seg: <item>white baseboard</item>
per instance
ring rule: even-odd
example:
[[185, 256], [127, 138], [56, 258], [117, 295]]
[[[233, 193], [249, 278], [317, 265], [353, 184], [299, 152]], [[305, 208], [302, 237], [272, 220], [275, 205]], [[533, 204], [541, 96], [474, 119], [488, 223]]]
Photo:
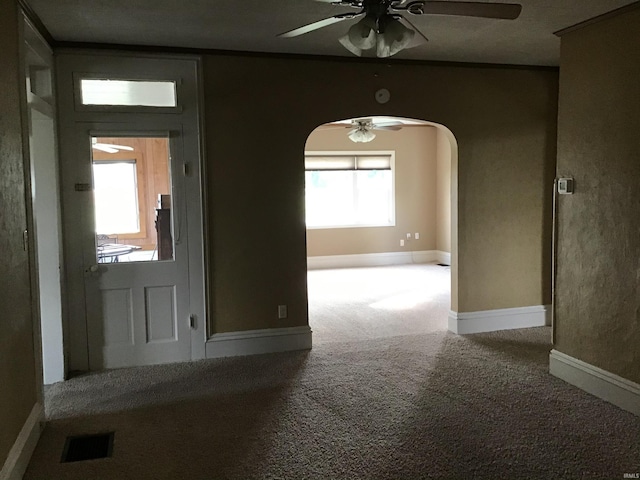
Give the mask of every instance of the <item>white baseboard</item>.
[[438, 264], [439, 263], [447, 265], [451, 265], [451, 253], [443, 251], [436, 251]]
[[26, 470], [32, 454], [35, 449], [41, 433], [41, 423], [43, 420], [43, 408], [40, 403], [36, 403], [24, 424], [9, 453], [0, 473], [0, 480], [18, 480], [22, 478]]
[[453, 332], [459, 334], [469, 334], [512, 329], [537, 327], [542, 326], [549, 325], [550, 306], [539, 305], [535, 306], [502, 309], [470, 312], [458, 312], [450, 311], [448, 321], [448, 329]]
[[311, 349], [312, 345], [312, 333], [309, 326], [302, 326], [298, 327], [278, 328], [214, 334], [206, 343], [206, 358], [214, 358], [271, 353], [287, 351]]
[[550, 354], [549, 370], [551, 374], [595, 396], [613, 404], [640, 417], [640, 385], [597, 367], [553, 349]]
[[348, 268], [405, 264], [438, 262], [443, 263], [450, 264], [450, 254], [446, 252], [442, 252], [434, 250], [424, 251], [389, 252], [369, 254], [342, 255], [326, 256], [313, 256], [307, 257], [307, 265], [308, 269]]

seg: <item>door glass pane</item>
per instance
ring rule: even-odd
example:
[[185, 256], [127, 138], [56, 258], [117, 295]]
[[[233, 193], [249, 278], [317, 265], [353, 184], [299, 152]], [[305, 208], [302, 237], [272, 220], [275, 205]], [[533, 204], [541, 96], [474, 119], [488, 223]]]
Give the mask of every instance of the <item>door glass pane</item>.
[[116, 161], [94, 161], [93, 165], [96, 232], [136, 233], [140, 231], [140, 210], [138, 202], [138, 194], [136, 168], [136, 162], [131, 160], [123, 160], [122, 162]]
[[127, 80], [89, 79], [80, 79], [81, 100], [83, 105], [128, 106], [173, 107], [177, 106], [175, 82], [171, 81], [149, 81]]
[[174, 244], [173, 240], [170, 163], [169, 158], [169, 140], [165, 137], [92, 137], [92, 161], [96, 240], [96, 255], [98, 263], [116, 263], [173, 260]]

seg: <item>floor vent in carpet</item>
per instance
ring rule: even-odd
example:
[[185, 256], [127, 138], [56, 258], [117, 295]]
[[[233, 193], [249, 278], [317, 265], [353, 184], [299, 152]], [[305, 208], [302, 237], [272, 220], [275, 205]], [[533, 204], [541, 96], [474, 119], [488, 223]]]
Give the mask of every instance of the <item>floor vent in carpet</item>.
[[446, 264], [440, 263], [437, 264], [438, 266], [449, 267], [451, 266]]
[[110, 432], [102, 434], [68, 437], [65, 444], [61, 462], [63, 463], [105, 458], [111, 457], [113, 445], [114, 432]]

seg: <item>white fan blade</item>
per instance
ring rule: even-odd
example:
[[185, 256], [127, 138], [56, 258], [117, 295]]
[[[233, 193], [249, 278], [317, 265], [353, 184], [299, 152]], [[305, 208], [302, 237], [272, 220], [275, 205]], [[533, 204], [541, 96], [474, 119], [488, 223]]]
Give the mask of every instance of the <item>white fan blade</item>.
[[118, 150], [109, 146], [105, 144], [99, 144], [97, 143], [92, 145], [92, 148], [98, 150], [108, 153], [118, 153]]
[[115, 148], [119, 150], [134, 151], [134, 148], [129, 146], [117, 145], [110, 145], [112, 144], [108, 145], [113, 148]]
[[373, 129], [378, 130], [382, 130], [397, 131], [402, 129], [402, 127], [400, 126], [383, 126], [375, 125], [374, 124]]
[[357, 13], [344, 13], [315, 22], [277, 35], [277, 37], [290, 38], [305, 34], [341, 21], [351, 19], [358, 17], [364, 14], [364, 12]]
[[400, 121], [385, 121], [383, 122], [377, 122], [373, 125], [376, 127], [399, 126], [405, 125]]
[[91, 147], [110, 153], [116, 153], [121, 150], [132, 151], [135, 149], [129, 146], [119, 145], [115, 144], [93, 143]]
[[491, 18], [513, 20], [519, 17], [522, 7], [520, 4], [494, 3], [471, 2], [465, 1], [445, 1], [427, 0], [422, 8], [423, 14], [432, 15], [450, 15]]

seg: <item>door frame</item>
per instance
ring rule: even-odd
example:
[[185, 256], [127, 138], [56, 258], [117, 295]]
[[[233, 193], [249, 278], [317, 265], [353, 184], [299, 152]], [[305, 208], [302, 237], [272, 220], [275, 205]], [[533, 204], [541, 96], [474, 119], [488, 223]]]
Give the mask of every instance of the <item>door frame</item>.
[[[191, 334], [191, 360], [205, 358], [207, 316], [206, 301], [205, 230], [204, 173], [202, 123], [200, 109], [202, 83], [200, 77], [200, 57], [189, 55], [157, 55], [73, 49], [60, 51], [56, 58], [58, 99], [60, 115], [59, 136], [63, 210], [63, 233], [65, 253], [69, 335], [68, 365], [70, 371], [89, 371], [89, 352], [83, 254], [76, 250], [72, 237], [78, 218], [87, 214], [78, 206], [77, 197], [87, 192], [75, 192], [75, 184], [92, 183], [86, 169], [80, 172], [74, 170], [78, 153], [73, 139], [80, 125], [140, 124], [139, 132], [181, 131], [185, 176], [183, 174], [185, 209], [187, 213], [186, 224], [189, 278], [188, 293], [189, 312], [195, 319]], [[121, 108], [79, 106], [77, 100], [77, 81], [84, 76], [88, 78], [145, 79], [172, 80], [176, 82], [178, 108], [155, 109], [133, 107]], [[105, 129], [98, 128], [89, 130], [99, 132]]]

